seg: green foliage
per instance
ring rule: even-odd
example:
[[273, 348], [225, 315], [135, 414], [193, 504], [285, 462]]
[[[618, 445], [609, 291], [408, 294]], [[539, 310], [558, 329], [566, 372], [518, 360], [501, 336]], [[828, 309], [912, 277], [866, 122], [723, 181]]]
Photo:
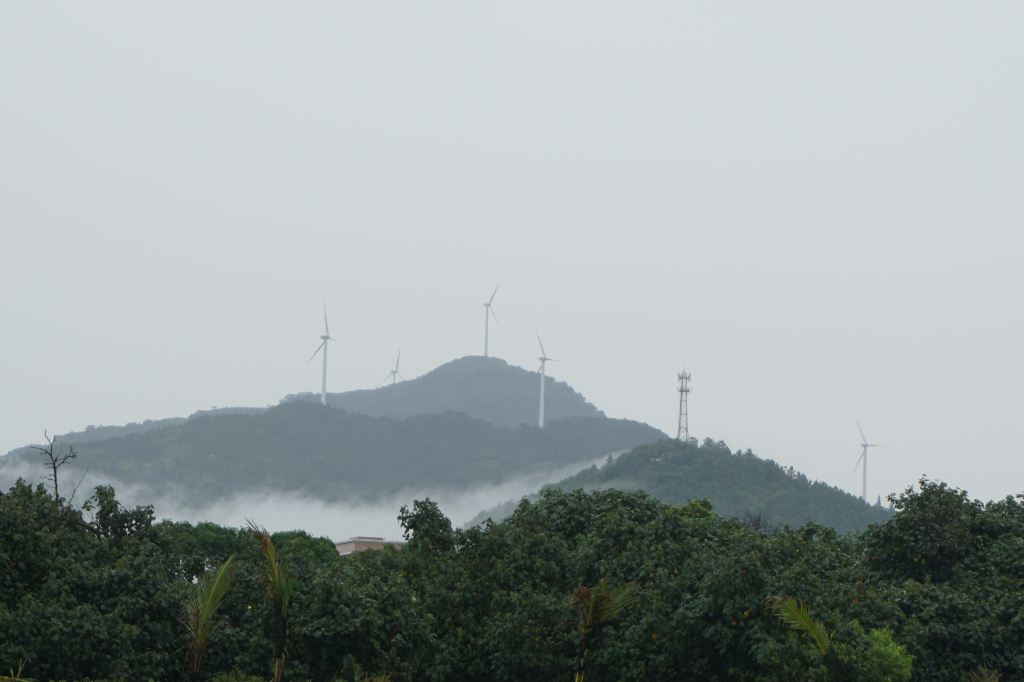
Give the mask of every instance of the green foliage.
[[[14, 668], [23, 659], [22, 677], [36, 679], [173, 679], [182, 675], [181, 603], [232, 556], [233, 586], [222, 594], [214, 628], [208, 630], [203, 679], [267, 679], [278, 672], [285, 681], [387, 678], [398, 681], [567, 680], [585, 657], [586, 682], [633, 682], [676, 679], [902, 681], [911, 680], [1024, 679], [1024, 509], [1019, 498], [981, 504], [930, 481], [896, 498], [897, 516], [862, 533], [843, 534], [814, 524], [765, 532], [715, 514], [706, 501], [670, 506], [640, 492], [546, 490], [537, 501], [521, 503], [505, 521], [457, 531], [433, 501], [421, 500], [402, 511], [408, 546], [339, 557], [328, 541], [296, 532], [272, 535], [205, 524], [153, 523], [151, 509], [122, 507], [109, 489], [98, 489], [85, 513], [58, 505], [47, 490], [20, 482], [0, 496], [0, 662]], [[769, 595], [787, 595], [784, 623]], [[950, 559], [935, 547], [957, 549]]]
[[411, 510], [404, 506], [400, 510], [398, 518], [403, 530], [403, 534], [409, 551], [430, 554], [442, 554], [452, 550], [456, 538], [450, 522], [443, 514], [436, 503], [428, 498], [422, 501], [416, 499]]
[[853, 680], [859, 682], [905, 682], [911, 678], [913, 658], [893, 638], [891, 632], [885, 629], [874, 629], [865, 636], [862, 627], [856, 622], [840, 623], [840, 639], [837, 644], [823, 624], [815, 620], [806, 606], [791, 597], [772, 599], [775, 611], [783, 622], [795, 631], [803, 634], [814, 647], [825, 665], [832, 680]]
[[920, 492], [909, 487], [901, 496], [890, 496], [894, 507], [899, 513], [891, 522], [874, 530], [869, 548], [872, 564], [890, 575], [918, 579], [945, 580], [951, 577], [952, 571], [966, 557], [979, 549], [990, 531], [981, 503], [969, 500], [965, 491], [923, 479], [919, 482]]
[[0, 662], [24, 662], [24, 676], [36, 679], [111, 679], [135, 677], [135, 671], [146, 670], [148, 677], [168, 679], [181, 675], [181, 642], [177, 621], [184, 585], [175, 583], [166, 561], [153, 541], [148, 509], [124, 509], [111, 498], [112, 492], [101, 488], [90, 500], [88, 507], [104, 512], [91, 520], [78, 511], [61, 506], [40, 486], [32, 487], [20, 482], [0, 496]]
[[891, 632], [886, 629], [873, 629], [868, 634], [869, 644], [861, 656], [865, 667], [871, 674], [865, 678], [865, 682], [905, 682], [911, 679], [913, 662], [913, 657], [906, 652], [905, 648], [895, 641]]
[[264, 682], [262, 677], [245, 673], [237, 670], [229, 672], [217, 674], [210, 678], [210, 682]]

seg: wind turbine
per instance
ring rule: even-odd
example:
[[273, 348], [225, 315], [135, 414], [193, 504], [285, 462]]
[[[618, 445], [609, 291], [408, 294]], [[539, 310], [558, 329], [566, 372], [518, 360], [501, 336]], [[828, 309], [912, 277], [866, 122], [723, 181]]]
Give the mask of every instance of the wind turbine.
[[868, 442], [858, 422], [856, 422], [862, 441], [861, 445], [862, 452], [853, 470], [856, 471], [857, 467], [862, 465], [862, 497], [865, 503], [868, 503], [867, 486], [867, 480], [868, 448], [873, 447], [879, 447], [879, 444], [872, 444]]
[[325, 328], [324, 333], [321, 337], [321, 343], [309, 358], [307, 364], [322, 350], [322, 358], [323, 362], [322, 377], [321, 403], [326, 406], [327, 402], [326, 396], [327, 372], [327, 341], [337, 341], [329, 333], [328, 323], [326, 310], [326, 306], [324, 303], [324, 322]]
[[485, 334], [484, 357], [488, 357], [489, 325], [489, 319], [493, 316], [497, 323], [498, 319], [492, 308], [492, 304], [500, 283], [498, 284], [493, 292], [488, 301], [483, 304], [485, 311]]
[[547, 357], [538, 331], [537, 337], [541, 352], [539, 372], [541, 380], [540, 385], [539, 416], [539, 428], [543, 428], [545, 424], [545, 394], [546, 372], [546, 363], [549, 361], [556, 361], [556, 359]]
[[390, 371], [390, 375], [392, 380], [392, 386], [396, 383], [397, 378], [401, 377], [399, 370], [399, 366], [401, 351], [401, 349], [399, 349], [394, 369]]

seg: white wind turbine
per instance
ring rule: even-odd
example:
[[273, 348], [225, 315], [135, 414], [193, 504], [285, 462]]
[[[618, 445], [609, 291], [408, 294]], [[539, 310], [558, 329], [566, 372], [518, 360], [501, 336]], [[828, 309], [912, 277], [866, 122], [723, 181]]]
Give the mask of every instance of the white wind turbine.
[[400, 361], [401, 349], [399, 349], [395, 364], [394, 369], [390, 371], [390, 376], [392, 381], [392, 385], [396, 384], [397, 378], [401, 378], [399, 371], [399, 365]]
[[493, 316], [497, 323], [498, 319], [492, 308], [492, 304], [497, 291], [500, 284], [496, 286], [496, 287], [488, 301], [483, 304], [485, 311], [485, 332], [484, 357], [488, 357], [489, 325], [489, 319]]
[[324, 303], [324, 322], [325, 328], [324, 333], [321, 337], [321, 343], [310, 357], [307, 364], [322, 350], [322, 357], [323, 363], [322, 376], [321, 403], [326, 406], [327, 402], [326, 396], [327, 394], [326, 388], [327, 380], [327, 342], [337, 340], [330, 336], [329, 332], [326, 308]]
[[541, 364], [539, 368], [540, 378], [539, 422], [538, 420], [539, 428], [543, 428], [545, 424], [545, 394], [546, 372], [546, 363], [549, 361], [557, 361], [556, 359], [547, 357], [538, 331], [537, 337], [541, 352], [539, 359]]
[[867, 486], [867, 482], [868, 448], [873, 447], [879, 447], [879, 444], [872, 444], [868, 442], [858, 422], [856, 422], [862, 441], [861, 445], [862, 452], [854, 468], [855, 472], [858, 466], [862, 466], [862, 497], [865, 503], [868, 503]]

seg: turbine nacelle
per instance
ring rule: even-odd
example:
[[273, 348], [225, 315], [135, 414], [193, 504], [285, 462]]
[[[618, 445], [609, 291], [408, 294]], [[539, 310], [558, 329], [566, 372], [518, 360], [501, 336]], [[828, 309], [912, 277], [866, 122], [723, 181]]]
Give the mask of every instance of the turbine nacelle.
[[392, 385], [396, 383], [397, 379], [402, 378], [399, 372], [399, 366], [401, 353], [401, 349], [399, 349], [396, 359], [394, 369], [390, 370], [389, 375], [392, 381]]
[[485, 328], [484, 351], [484, 357], [488, 357], [489, 343], [489, 322], [492, 317], [496, 323], [500, 324], [497, 316], [493, 308], [493, 302], [500, 284], [495, 287], [495, 288], [488, 300], [482, 304], [485, 309]]
[[545, 424], [545, 386], [546, 380], [545, 371], [547, 362], [556, 361], [555, 359], [547, 356], [541, 339], [539, 335], [539, 330], [536, 334], [541, 354], [538, 359], [541, 363], [538, 369], [541, 378], [540, 385], [539, 407], [538, 424], [539, 428], [543, 428]]
[[855, 473], [858, 468], [862, 468], [862, 495], [863, 499], [867, 504], [867, 459], [868, 449], [872, 447], [879, 447], [882, 445], [869, 443], [859, 423], [855, 420], [862, 441], [861, 443], [862, 451], [853, 469]]
[[321, 350], [325, 348], [327, 342], [332, 341], [337, 342], [337, 339], [330, 336], [326, 309], [325, 303], [323, 308], [324, 320], [324, 333], [318, 338], [321, 338], [321, 343], [315, 350], [307, 361], [307, 364], [312, 361]]
[[320, 336], [321, 340], [321, 344], [317, 347], [307, 361], [307, 364], [315, 358], [317, 354], [323, 351], [322, 356], [323, 364], [322, 373], [321, 396], [321, 404], [326, 406], [327, 402], [327, 345], [328, 341], [337, 341], [330, 335], [326, 307], [325, 302], [323, 306], [324, 324], [324, 333]]

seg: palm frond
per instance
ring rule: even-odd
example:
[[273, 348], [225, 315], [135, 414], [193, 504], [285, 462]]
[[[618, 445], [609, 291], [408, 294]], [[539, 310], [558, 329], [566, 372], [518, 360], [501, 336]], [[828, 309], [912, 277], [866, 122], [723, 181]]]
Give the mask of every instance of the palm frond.
[[189, 639], [188, 646], [191, 671], [198, 673], [201, 669], [207, 641], [213, 624], [213, 617], [227, 593], [234, 574], [234, 554], [215, 570], [207, 571], [190, 590], [182, 606], [182, 621], [185, 626]]
[[296, 582], [294, 578], [287, 575], [278, 560], [275, 547], [268, 531], [249, 519], [248, 524], [251, 536], [256, 540], [264, 557], [267, 567], [266, 579], [268, 591], [272, 600], [280, 604], [282, 615], [286, 616], [291, 594]]
[[627, 583], [613, 587], [606, 578], [601, 578], [596, 586], [592, 588], [584, 586], [579, 587], [575, 594], [576, 609], [580, 616], [579, 625], [582, 633], [589, 634], [601, 626], [616, 619], [636, 600], [638, 589], [636, 583]]
[[812, 641], [823, 657], [831, 650], [831, 641], [823, 625], [815, 620], [806, 606], [792, 597], [780, 598], [776, 599], [774, 603], [775, 609], [781, 620], [795, 630], [805, 633]]
[[606, 579], [602, 578], [594, 592], [593, 625], [598, 626], [616, 620], [626, 608], [636, 601], [637, 594], [637, 585], [633, 583], [627, 583], [613, 587], [609, 585]]

